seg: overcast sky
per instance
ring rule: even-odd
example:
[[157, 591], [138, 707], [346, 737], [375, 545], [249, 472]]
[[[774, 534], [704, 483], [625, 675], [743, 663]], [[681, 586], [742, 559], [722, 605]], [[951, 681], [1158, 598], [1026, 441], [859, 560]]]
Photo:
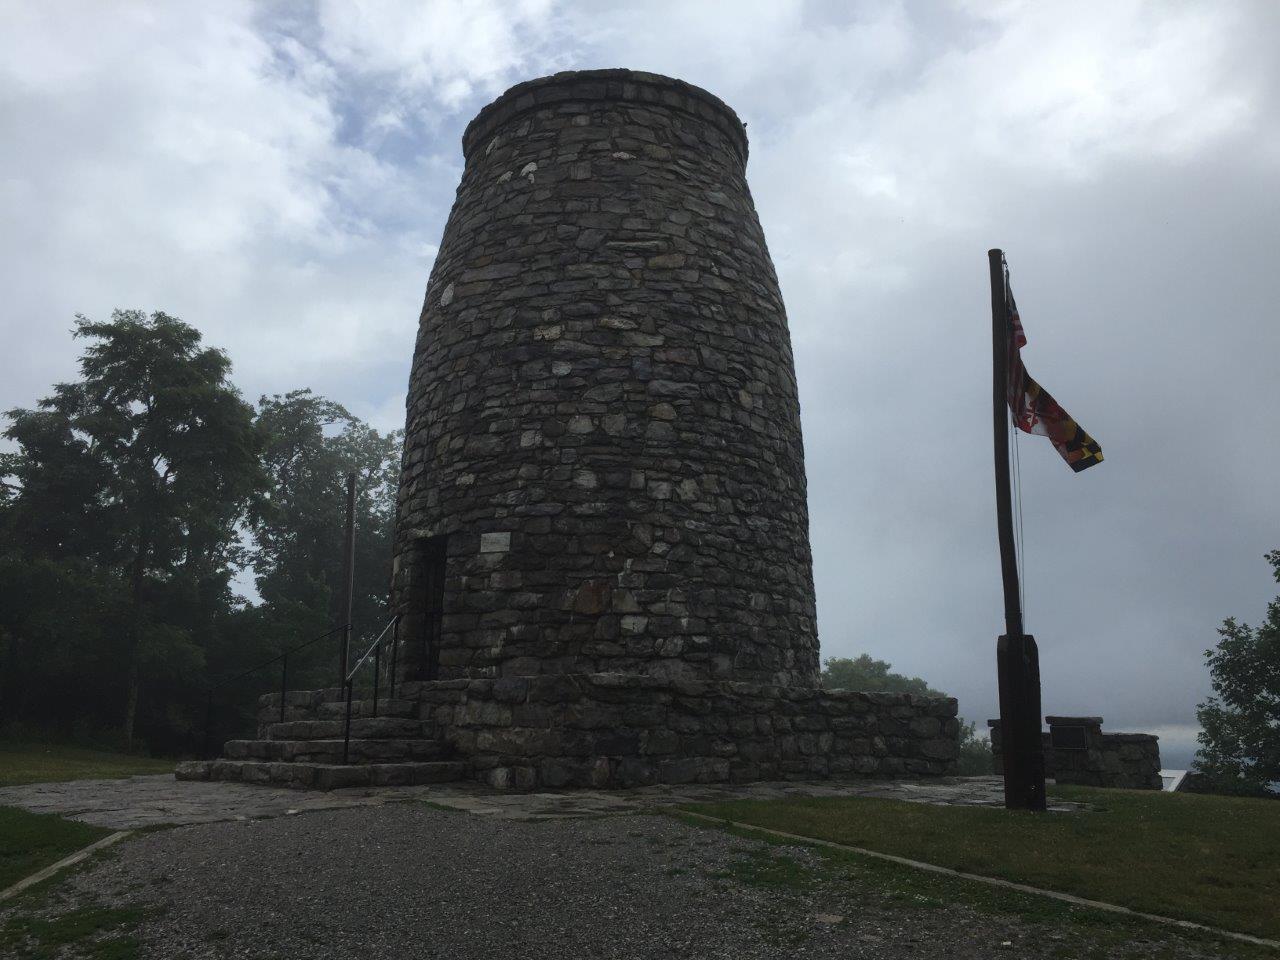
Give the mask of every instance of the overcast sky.
[[991, 471], [988, 247], [1005, 248], [1029, 341], [1027, 367], [1102, 444], [1107, 462], [1075, 476], [1043, 438], [1022, 438], [1027, 624], [1041, 645], [1045, 713], [1103, 714], [1109, 729], [1161, 732], [1168, 760], [1184, 760], [1197, 704], [1209, 690], [1202, 654], [1229, 613], [1255, 623], [1276, 590], [1261, 554], [1280, 545], [1277, 365], [1280, 360], [1280, 5], [1271, 1], [1028, 3], [555, 2], [83, 3], [14, 1], [0, 5], [0, 281], [3, 291], [0, 408], [31, 404], [74, 371], [73, 314], [106, 317], [114, 306], [165, 310], [193, 324], [234, 359], [236, 380], [248, 397], [310, 385], [385, 429], [399, 427], [421, 296], [461, 172], [460, 132], [480, 107], [514, 83], [565, 68], [627, 67], [674, 75], [718, 94], [750, 125], [749, 178], [788, 306], [800, 384], [822, 649], [830, 657], [868, 652], [959, 696], [962, 715], [982, 721], [996, 713], [994, 643], [1002, 627]]

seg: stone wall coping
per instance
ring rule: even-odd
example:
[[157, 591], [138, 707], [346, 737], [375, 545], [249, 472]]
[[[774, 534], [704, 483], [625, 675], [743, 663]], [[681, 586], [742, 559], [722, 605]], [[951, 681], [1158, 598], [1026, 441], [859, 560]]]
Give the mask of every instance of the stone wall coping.
[[1138, 733], [1104, 733], [1102, 736], [1104, 742], [1115, 743], [1151, 743], [1159, 741], [1158, 735]]
[[[1051, 727], [1058, 725], [1075, 725], [1096, 726], [1100, 727], [1103, 723], [1103, 718], [1096, 716], [1045, 716], [1045, 723]], [[999, 718], [989, 718], [986, 723], [990, 727], [998, 727], [1001, 722]]]
[[481, 110], [464, 131], [462, 142], [464, 156], [469, 163], [473, 153], [490, 139], [496, 130], [523, 114], [542, 107], [569, 102], [614, 101], [661, 107], [678, 111], [711, 123], [726, 135], [746, 168], [748, 144], [744, 126], [733, 109], [708, 91], [680, 80], [656, 74], [618, 68], [580, 71], [567, 71], [523, 82], [512, 87]]
[[1045, 721], [1049, 726], [1062, 725], [1084, 725], [1101, 726], [1103, 723], [1103, 717], [1099, 716], [1045, 716]]

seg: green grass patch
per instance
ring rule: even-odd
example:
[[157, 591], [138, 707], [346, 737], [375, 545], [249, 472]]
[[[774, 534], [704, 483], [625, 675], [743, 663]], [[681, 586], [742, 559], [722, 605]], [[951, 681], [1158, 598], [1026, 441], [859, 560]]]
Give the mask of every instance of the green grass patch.
[[112, 832], [107, 829], [64, 819], [53, 814], [34, 814], [12, 807], [0, 807], [0, 890], [5, 888]]
[[172, 773], [176, 761], [64, 746], [28, 743], [0, 742], [0, 786], [89, 779], [118, 779], [140, 774]]
[[1052, 791], [1057, 798], [1087, 802], [1092, 807], [1078, 812], [1037, 815], [994, 808], [932, 805], [865, 798], [804, 798], [688, 805], [685, 809], [710, 816], [902, 856], [971, 873], [1011, 880], [1155, 913], [1272, 938], [1280, 937], [1280, 802], [1243, 798], [1063, 787]]
[[25, 958], [47, 957], [66, 950], [74, 950], [77, 955], [95, 960], [133, 960], [138, 956], [139, 942], [131, 933], [145, 917], [147, 910], [136, 907], [119, 908], [89, 907], [49, 916], [18, 915], [8, 918], [0, 931], [0, 947], [6, 956]]
[[[779, 897], [814, 895], [821, 891], [840, 892], [849, 904], [909, 911], [931, 911], [960, 906], [998, 921], [1013, 920], [1024, 926], [1024, 936], [1043, 930], [1046, 942], [1053, 934], [1061, 945], [1049, 954], [1057, 959], [1149, 960], [1153, 957], [1183, 956], [1187, 944], [1210, 949], [1213, 955], [1234, 960], [1269, 960], [1277, 955], [1273, 951], [1192, 930], [1183, 930], [1017, 891], [1007, 890], [955, 877], [940, 875], [827, 847], [812, 847], [813, 860], [802, 864], [791, 852], [797, 841], [783, 840], [747, 828], [721, 827], [731, 834], [763, 842], [761, 849], [746, 852], [724, 869], [707, 874], [710, 878], [763, 889]], [[692, 826], [707, 829], [707, 821], [686, 817], [677, 809], [668, 814]]]

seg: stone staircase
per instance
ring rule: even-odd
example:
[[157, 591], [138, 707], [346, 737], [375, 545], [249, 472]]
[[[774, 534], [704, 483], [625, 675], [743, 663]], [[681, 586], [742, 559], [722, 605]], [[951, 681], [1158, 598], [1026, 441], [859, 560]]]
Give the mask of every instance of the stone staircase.
[[465, 779], [470, 765], [453, 758], [453, 752], [432, 721], [420, 719], [417, 700], [382, 697], [375, 703], [368, 699], [352, 701], [350, 741], [345, 743], [346, 702], [341, 687], [323, 690], [287, 692], [282, 722], [279, 693], [260, 698], [258, 739], [227, 741], [222, 759], [181, 763], [175, 772], [179, 780], [220, 780], [326, 790], [344, 787], [427, 784]]

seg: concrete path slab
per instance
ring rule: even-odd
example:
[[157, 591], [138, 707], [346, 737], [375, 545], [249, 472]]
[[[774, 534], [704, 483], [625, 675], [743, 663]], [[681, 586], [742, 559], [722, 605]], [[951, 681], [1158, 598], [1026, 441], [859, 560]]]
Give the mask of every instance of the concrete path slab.
[[[791, 796], [863, 796], [928, 803], [998, 806], [1002, 803], [1001, 780], [991, 777], [880, 781], [828, 781], [715, 785], [664, 785], [616, 791], [573, 790], [529, 793], [497, 793], [484, 786], [467, 783], [417, 786], [354, 788], [320, 792], [229, 782], [178, 781], [171, 775], [154, 775], [115, 780], [88, 780], [0, 788], [0, 803], [37, 813], [51, 813], [120, 831], [155, 826], [271, 818], [311, 811], [373, 806], [416, 799], [482, 816], [523, 821], [585, 817], [639, 812], [660, 805], [740, 799], [774, 799]], [[1076, 804], [1057, 804], [1054, 809], [1076, 809]]]

